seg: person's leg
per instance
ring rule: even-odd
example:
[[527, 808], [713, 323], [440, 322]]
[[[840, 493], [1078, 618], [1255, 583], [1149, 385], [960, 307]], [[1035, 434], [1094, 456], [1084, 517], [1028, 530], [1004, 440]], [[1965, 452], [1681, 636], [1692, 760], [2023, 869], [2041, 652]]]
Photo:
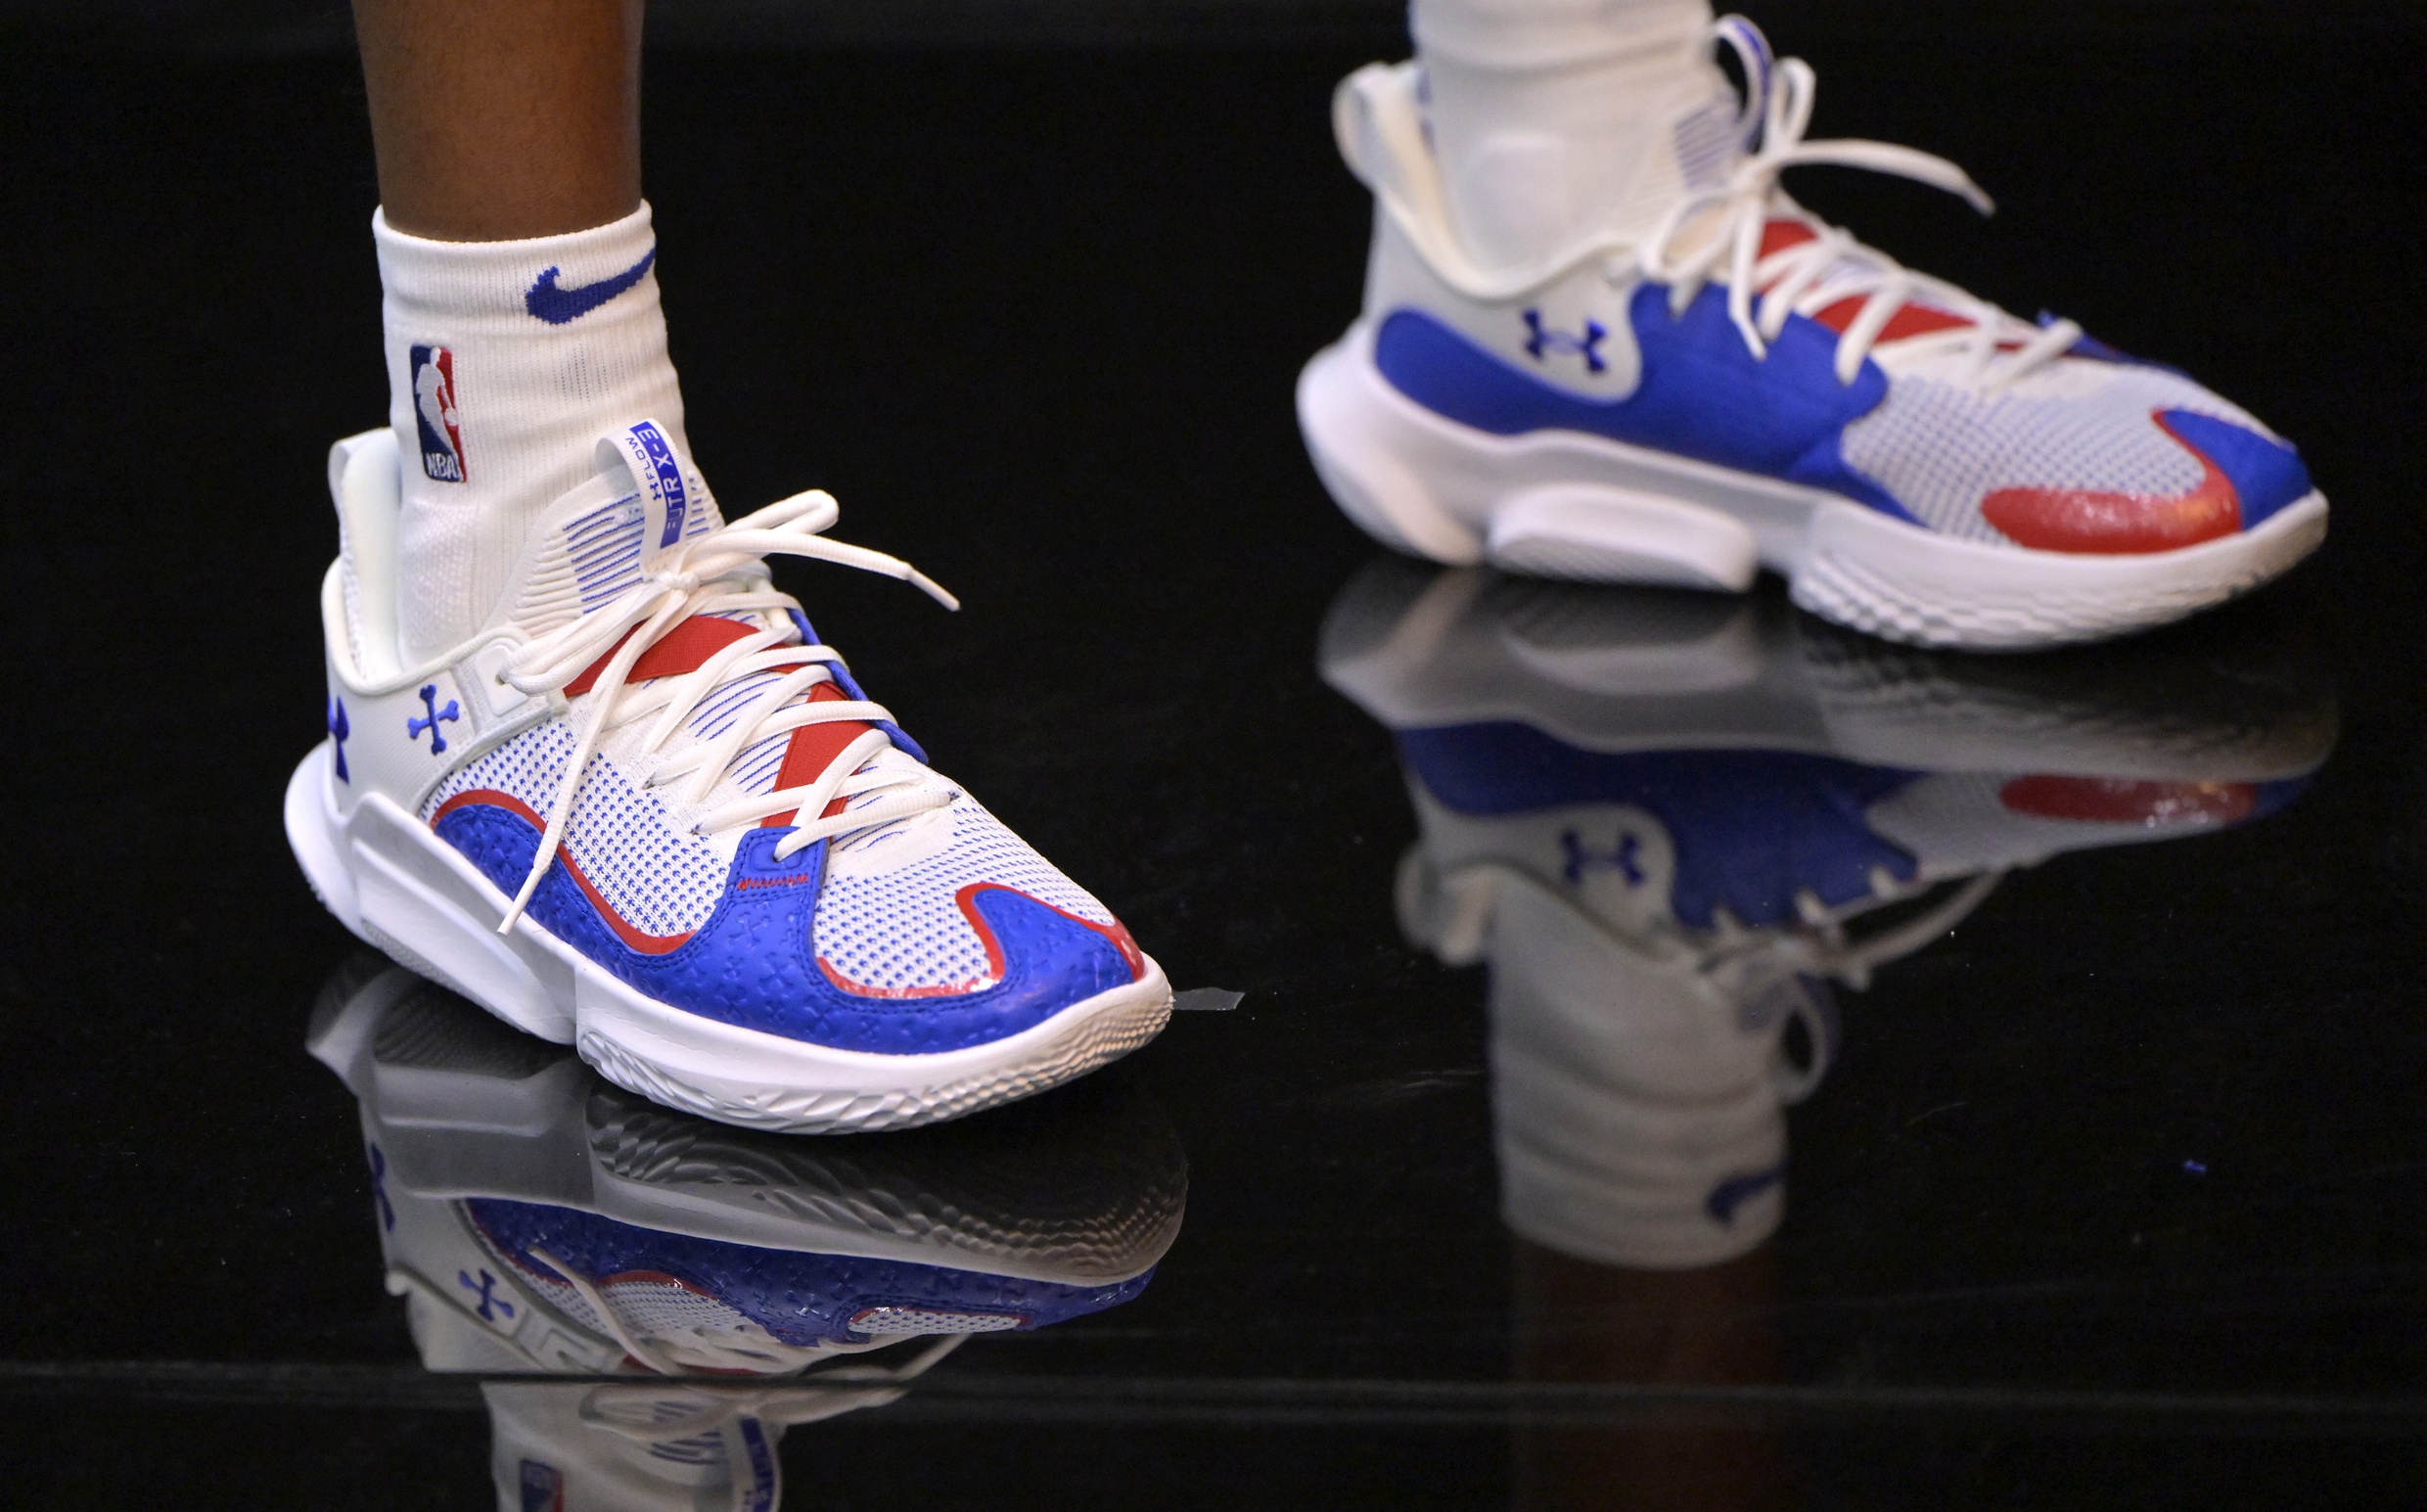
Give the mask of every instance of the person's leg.
[[1488, 266], [1527, 264], [1590, 232], [1634, 230], [1659, 218], [1684, 187], [1679, 168], [1680, 123], [1711, 114], [1720, 142], [1735, 103], [1710, 60], [1711, 7], [1707, 0], [1414, 0], [1409, 21], [1426, 80], [1429, 120], [1454, 222], [1471, 254]]
[[356, 0], [383, 203], [374, 226], [383, 277], [391, 420], [405, 463], [398, 533], [398, 614], [402, 660], [409, 665], [460, 644], [495, 613], [530, 526], [558, 497], [592, 474], [591, 446], [615, 427], [653, 419], [682, 447], [682, 406], [659, 302], [650, 214], [640, 196], [637, 136], [641, 0]]
[[640, 205], [638, 100], [643, 0], [353, 0], [367, 88], [383, 209], [389, 228], [414, 236], [448, 242], [501, 241], [565, 234], [606, 224], [631, 213]]

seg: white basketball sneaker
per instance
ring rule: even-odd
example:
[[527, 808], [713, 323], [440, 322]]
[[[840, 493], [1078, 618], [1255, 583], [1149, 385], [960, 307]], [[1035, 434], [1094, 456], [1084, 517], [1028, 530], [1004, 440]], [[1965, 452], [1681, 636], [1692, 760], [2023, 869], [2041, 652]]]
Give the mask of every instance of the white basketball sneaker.
[[1171, 994], [1164, 974], [1105, 908], [939, 774], [769, 579], [764, 557], [784, 552], [883, 573], [949, 597], [897, 560], [819, 538], [838, 511], [826, 494], [804, 493], [728, 525], [663, 427], [644, 420], [599, 440], [594, 478], [562, 497], [531, 532], [508, 592], [481, 631], [423, 666], [400, 665], [395, 628], [398, 460], [391, 431], [339, 442], [330, 465], [343, 546], [323, 586], [331, 737], [298, 765], [286, 796], [288, 837], [319, 896], [359, 937], [531, 1033], [572, 1046], [612, 1080], [665, 1104], [735, 1123], [789, 1131], [878, 1130], [960, 1116], [1066, 1081], [1145, 1042], [1164, 1026]]
[[1298, 413], [1315, 466], [1342, 509], [1385, 544], [1438, 561], [1577, 579], [1744, 589], [1763, 567], [1787, 576], [1797, 603], [1828, 619], [1891, 638], [1941, 646], [2011, 649], [2105, 637], [2178, 619], [2280, 574], [2322, 541], [2327, 508], [2295, 450], [2250, 415], [2175, 371], [2126, 357], [2063, 320], [2023, 321], [1947, 283], [1911, 272], [1799, 206], [1777, 184], [1789, 166], [1832, 162], [1903, 175], [1989, 203], [1955, 165], [1907, 149], [1867, 142], [1806, 142], [1814, 74], [1800, 59], [1775, 62], [1757, 28], [1728, 17], [1716, 33], [1741, 60], [1748, 89], [1671, 123], [1674, 198], [1657, 221], [1586, 238], [1519, 267], [1482, 266], [1460, 243], [1429, 140], [1417, 65], [1365, 67], [1339, 87], [1334, 118], [1343, 155], [1377, 197], [1364, 312], [1301, 377]]

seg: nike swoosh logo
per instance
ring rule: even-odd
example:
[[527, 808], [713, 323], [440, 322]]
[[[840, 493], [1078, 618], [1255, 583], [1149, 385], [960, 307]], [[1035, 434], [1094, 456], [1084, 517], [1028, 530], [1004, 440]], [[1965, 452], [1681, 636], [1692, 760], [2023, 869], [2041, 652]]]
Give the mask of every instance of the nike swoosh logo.
[[527, 313], [554, 326], [571, 323], [636, 286], [652, 266], [657, 252], [654, 247], [625, 271], [585, 286], [567, 288], [558, 284], [562, 269], [553, 265], [542, 272], [525, 296]]
[[2203, 476], [2194, 486], [2175, 496], [2077, 488], [2008, 488], [1992, 491], [1982, 500], [1982, 515], [1995, 528], [2024, 547], [2075, 554], [2121, 555], [2171, 551], [2238, 532], [2242, 526], [2240, 498], [2231, 479], [2160, 413], [2152, 414], [2153, 423], [2199, 463]]

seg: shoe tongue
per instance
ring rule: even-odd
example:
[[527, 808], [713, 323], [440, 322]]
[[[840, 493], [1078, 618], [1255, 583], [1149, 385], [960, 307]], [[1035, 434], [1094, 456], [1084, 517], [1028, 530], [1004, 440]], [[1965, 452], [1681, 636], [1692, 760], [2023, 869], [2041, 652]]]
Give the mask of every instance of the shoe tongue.
[[660, 567], [682, 542], [720, 526], [721, 517], [706, 483], [661, 422], [643, 419], [606, 435], [594, 444], [594, 476], [558, 498], [533, 524], [505, 599], [507, 619], [531, 636], [544, 634], [610, 603]]
[[593, 451], [599, 477], [619, 480], [623, 499], [637, 503], [640, 513], [640, 572], [645, 575], [685, 537], [702, 533], [720, 523], [716, 507], [704, 481], [684, 461], [668, 434], [657, 421], [644, 419], [599, 439]]

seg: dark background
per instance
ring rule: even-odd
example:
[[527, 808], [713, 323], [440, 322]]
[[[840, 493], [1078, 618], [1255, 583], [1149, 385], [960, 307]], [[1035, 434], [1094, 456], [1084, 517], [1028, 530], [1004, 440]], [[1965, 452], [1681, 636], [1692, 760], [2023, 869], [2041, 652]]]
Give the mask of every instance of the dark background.
[[[1404, 5], [1395, 0], [650, 0], [649, 26], [657, 44], [752, 48], [841, 45], [939, 46], [1302, 45], [1330, 42], [1392, 47], [1403, 37]], [[2029, 6], [1987, 4], [1977, 0], [1775, 0], [1754, 18], [1766, 27], [1824, 26], [1847, 32], [2103, 34], [2173, 30], [2209, 41], [2267, 33], [2306, 36], [2340, 28], [2396, 36], [2417, 24], [2418, 7], [2407, 0], [2047, 0]], [[344, 49], [351, 37], [348, 5], [333, 0], [0, 0], [0, 23], [101, 38], [111, 45], [250, 53]]]
[[[1388, 736], [1313, 677], [1314, 630], [1332, 595], [1374, 551], [1326, 502], [1296, 439], [1290, 383], [1356, 309], [1368, 206], [1329, 145], [1328, 90], [1352, 66], [1401, 52], [1395, 9], [1362, 4], [769, 5], [664, 2], [647, 72], [648, 182], [693, 440], [729, 508], [822, 484], [844, 500], [843, 537], [909, 556], [972, 605], [949, 619], [892, 585], [786, 570], [827, 636], [948, 770], [1117, 908], [1182, 985], [1246, 989], [1239, 1012], [1185, 1018], [1125, 1069], [1170, 1111], [1193, 1167], [1187, 1230], [1144, 1299], [1063, 1330], [974, 1344], [936, 1393], [790, 1437], [794, 1506], [1507, 1504], [1512, 1450], [1497, 1401], [1427, 1415], [1390, 1397], [1506, 1380], [1509, 1241], [1496, 1223], [1478, 972], [1448, 972], [1398, 942], [1389, 877], [1413, 830]], [[1846, 1058], [1794, 1123], [1794, 1216], [1775, 1245], [1795, 1402], [1776, 1422], [1809, 1506], [2406, 1506], [2427, 1464], [2427, 1161], [2419, 908], [2427, 896], [2427, 703], [2420, 679], [2419, 19], [2411, 7], [2144, 4], [2029, 9], [1778, 3], [1756, 16], [1822, 75], [1815, 133], [1902, 141], [1960, 160], [2000, 202], [1992, 222], [1915, 186], [1818, 169], [1797, 191], [1907, 261], [2194, 372], [2299, 440], [2337, 512], [2327, 548], [2286, 582], [2185, 636], [2274, 636], [2332, 665], [2345, 732], [2333, 761], [2293, 810], [2244, 832], [2064, 860], [2013, 879], [1974, 922], [1850, 1002]], [[324, 448], [384, 416], [368, 137], [342, 17], [323, 5], [0, 4], [0, 267], [13, 460], [0, 628], [17, 678], [0, 991], [6, 1224], [0, 1224], [0, 1466], [34, 1505], [481, 1505], [486, 1429], [475, 1401], [417, 1385], [398, 1305], [383, 1293], [348, 1094], [299, 1048], [311, 994], [350, 947], [295, 876], [275, 816], [290, 763], [320, 734], [315, 587], [331, 552]], [[1105, 1394], [1043, 1422], [1020, 1383], [1065, 1376]], [[141, 1366], [254, 1369], [170, 1389]], [[283, 1366], [338, 1370], [318, 1401]]]

